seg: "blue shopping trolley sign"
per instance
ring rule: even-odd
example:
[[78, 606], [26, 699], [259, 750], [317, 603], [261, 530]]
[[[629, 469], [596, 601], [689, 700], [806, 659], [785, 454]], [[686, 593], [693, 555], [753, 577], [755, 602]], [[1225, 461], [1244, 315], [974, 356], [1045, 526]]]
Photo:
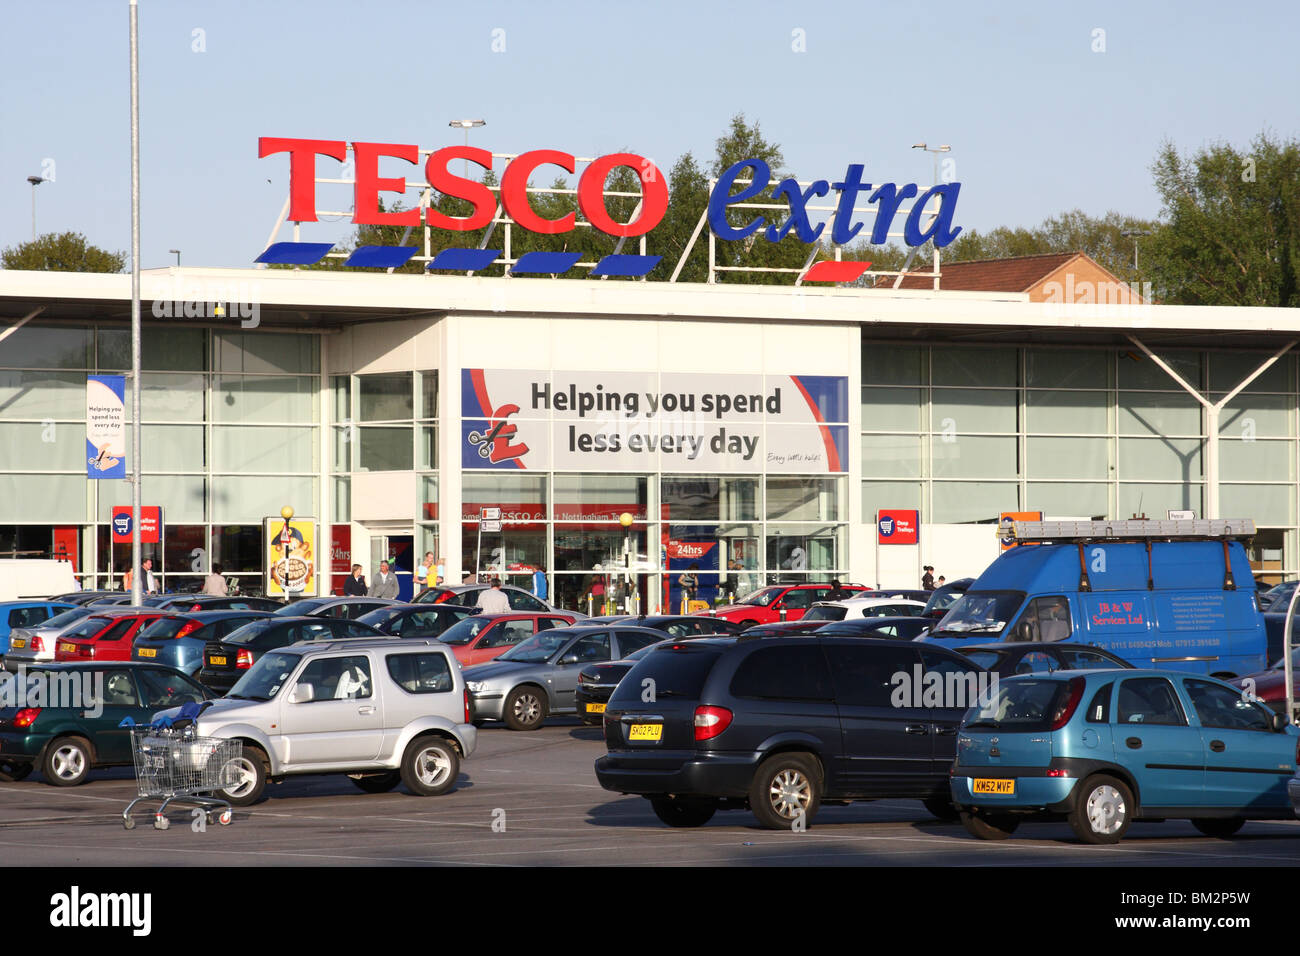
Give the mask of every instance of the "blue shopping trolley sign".
[[112, 522], [114, 533], [120, 536], [125, 536], [131, 534], [132, 522], [131, 515], [129, 514], [119, 514], [113, 516]]

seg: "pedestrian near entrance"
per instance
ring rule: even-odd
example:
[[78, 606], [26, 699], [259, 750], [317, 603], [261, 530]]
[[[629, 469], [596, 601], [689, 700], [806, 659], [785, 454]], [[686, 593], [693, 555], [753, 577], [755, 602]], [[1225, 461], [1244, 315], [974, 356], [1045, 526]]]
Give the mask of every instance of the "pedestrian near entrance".
[[343, 586], [343, 592], [345, 596], [368, 596], [368, 587], [362, 572], [362, 565], [353, 563], [351, 571]]
[[429, 575], [434, 569], [433, 553], [430, 551], [425, 553], [424, 557], [420, 564], [417, 568], [415, 574], [415, 583], [418, 590], [430, 586]]
[[479, 596], [477, 604], [483, 614], [509, 613], [511, 609], [507, 595], [502, 591], [500, 578], [492, 578], [491, 587], [482, 592]]
[[687, 572], [678, 577], [677, 583], [681, 590], [681, 614], [689, 613], [690, 602], [694, 601], [698, 590], [698, 577], [699, 563], [693, 562]]
[[228, 586], [223, 574], [223, 567], [219, 564], [213, 564], [211, 573], [206, 577], [204, 587], [201, 593], [206, 595], [227, 596], [228, 592]]
[[922, 586], [924, 590], [931, 591], [935, 590], [935, 581], [933, 571], [933, 567], [928, 565], [923, 567]]
[[445, 568], [446, 562], [444, 557], [438, 557], [435, 567], [435, 585], [440, 586], [444, 583], [446, 570]]
[[153, 594], [158, 594], [158, 585], [152, 570], [153, 563], [151, 558], [146, 558], [143, 562], [142, 567], [144, 572], [142, 582], [142, 593]]
[[548, 595], [548, 588], [547, 579], [544, 566], [540, 565], [535, 570], [532, 577], [532, 593], [539, 599], [545, 601]]
[[943, 587], [946, 581], [945, 577], [942, 575], [938, 577], [936, 584], [937, 587]]
[[379, 569], [368, 591], [368, 596], [392, 600], [396, 600], [399, 592], [397, 579], [395, 574], [391, 573], [389, 563], [385, 560], [380, 563]]

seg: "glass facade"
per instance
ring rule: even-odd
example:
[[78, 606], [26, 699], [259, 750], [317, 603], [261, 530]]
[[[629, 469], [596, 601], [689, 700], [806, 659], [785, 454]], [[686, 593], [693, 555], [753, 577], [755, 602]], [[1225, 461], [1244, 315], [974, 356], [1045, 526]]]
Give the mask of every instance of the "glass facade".
[[[1075, 348], [957, 348], [862, 343], [861, 511], [868, 522], [879, 508], [919, 508], [926, 523], [995, 522], [1002, 511], [1042, 511], [1046, 517], [1097, 518], [1166, 517], [1169, 510], [1191, 510], [1203, 516], [1205, 414], [1200, 403], [1141, 352]], [[1297, 358], [1288, 353], [1227, 404], [1220, 418], [1220, 514], [1253, 518], [1262, 530], [1252, 560], [1267, 571], [1297, 568]], [[1158, 353], [1179, 375], [1217, 402], [1268, 358], [1270, 354], [1170, 351]]]
[[[302, 514], [315, 514], [320, 463], [318, 432], [319, 339], [311, 334], [230, 332], [196, 328], [147, 326], [142, 339], [141, 416], [143, 455], [142, 504], [163, 507], [163, 543], [142, 546], [167, 590], [196, 589], [214, 561], [250, 591], [262, 588], [262, 519], [289, 504]], [[131, 485], [121, 480], [86, 480], [85, 376], [129, 373], [131, 337], [123, 327], [89, 326], [23, 326], [0, 344], [0, 556], [70, 556], [85, 587], [118, 586], [130, 556], [130, 544], [109, 545], [112, 506], [131, 504]], [[126, 421], [131, 422], [132, 382], [126, 384]]]

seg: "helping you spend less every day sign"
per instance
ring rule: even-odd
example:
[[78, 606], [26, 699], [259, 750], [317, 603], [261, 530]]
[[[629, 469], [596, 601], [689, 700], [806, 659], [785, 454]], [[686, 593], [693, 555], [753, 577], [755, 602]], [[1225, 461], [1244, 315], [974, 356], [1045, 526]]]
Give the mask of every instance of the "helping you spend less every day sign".
[[467, 468], [584, 469], [615, 471], [677, 470], [691, 472], [735, 472], [818, 473], [843, 471], [847, 447], [847, 425], [838, 424], [847, 418], [847, 377], [788, 375], [720, 375], [700, 373], [613, 373], [464, 369], [462, 380], [462, 466]]

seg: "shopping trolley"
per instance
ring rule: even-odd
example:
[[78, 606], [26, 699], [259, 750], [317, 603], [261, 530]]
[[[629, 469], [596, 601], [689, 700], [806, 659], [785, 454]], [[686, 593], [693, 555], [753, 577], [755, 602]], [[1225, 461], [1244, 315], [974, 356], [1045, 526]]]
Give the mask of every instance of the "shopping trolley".
[[191, 724], [183, 727], [165, 726], [129, 726], [137, 784], [138, 795], [123, 812], [123, 825], [127, 830], [135, 828], [132, 810], [143, 801], [163, 801], [154, 816], [154, 828], [166, 831], [170, 824], [165, 812], [172, 803], [203, 808], [209, 821], [229, 825], [233, 818], [232, 804], [217, 797], [200, 795], [235, 786], [240, 782], [238, 767], [243, 744], [237, 740], [197, 736]]

